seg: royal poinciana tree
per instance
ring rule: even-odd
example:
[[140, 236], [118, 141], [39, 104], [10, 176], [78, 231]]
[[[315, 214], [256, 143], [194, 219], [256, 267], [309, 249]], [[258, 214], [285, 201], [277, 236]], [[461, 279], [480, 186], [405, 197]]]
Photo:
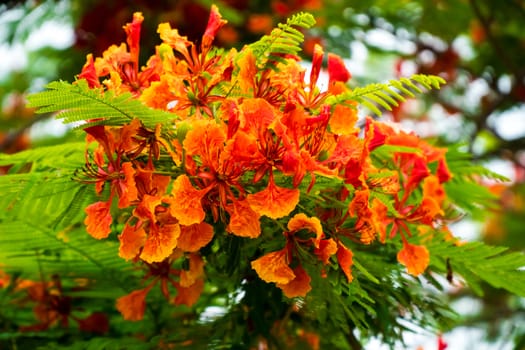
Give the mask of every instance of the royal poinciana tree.
[[[440, 292], [445, 284], [466, 284], [479, 291], [481, 282], [525, 296], [524, 255], [498, 247], [459, 241], [447, 227], [471, 208], [482, 209], [495, 199], [478, 181], [481, 176], [501, 181], [502, 177], [470, 163], [468, 155], [454, 149], [440, 148], [394, 125], [375, 120], [366, 114], [390, 108], [425, 91], [439, 89], [446, 81], [434, 75], [419, 75], [349, 89], [350, 74], [340, 56], [327, 54], [316, 44], [308, 74], [298, 57], [304, 37], [301, 30], [314, 26], [314, 17], [306, 13], [295, 14], [264, 37], [238, 50], [216, 48], [212, 43], [226, 22], [213, 5], [203, 36], [195, 43], [164, 22], [158, 25], [159, 42], [146, 61], [140, 62], [141, 27], [145, 19], [138, 11], [124, 28], [127, 42], [108, 47], [99, 58], [90, 54], [74, 82], [57, 81], [49, 84], [46, 91], [29, 96], [29, 106], [75, 126], [76, 141], [0, 156], [0, 164], [8, 174], [1, 176], [0, 253], [5, 344], [15, 348], [39, 343], [44, 349], [100, 347], [134, 349], [167, 348], [321, 348], [360, 349], [373, 336], [393, 346], [411, 324], [437, 334], [450, 328], [455, 316]], [[326, 87], [317, 85], [323, 66], [328, 77]]]

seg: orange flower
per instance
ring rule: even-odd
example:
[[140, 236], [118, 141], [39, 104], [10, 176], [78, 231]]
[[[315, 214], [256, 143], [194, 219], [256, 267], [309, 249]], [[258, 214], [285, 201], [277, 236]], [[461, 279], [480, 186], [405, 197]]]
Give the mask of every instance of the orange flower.
[[399, 251], [397, 255], [397, 259], [402, 265], [406, 266], [408, 273], [414, 276], [418, 276], [424, 272], [428, 265], [430, 260], [429, 253], [425, 246], [415, 245], [409, 243], [404, 240], [402, 250]]
[[288, 266], [287, 253], [285, 249], [269, 253], [251, 262], [251, 266], [257, 273], [261, 279], [269, 283], [273, 282], [275, 283], [286, 284], [293, 280], [296, 277], [292, 269]]
[[102, 239], [107, 237], [111, 232], [110, 226], [112, 223], [113, 219], [110, 212], [110, 203], [108, 200], [107, 202], [99, 201], [88, 206], [85, 210], [87, 216], [84, 222], [87, 232], [93, 237], [97, 239]]
[[289, 282], [285, 284], [277, 283], [276, 286], [279, 287], [288, 298], [301, 297], [305, 297], [307, 293], [311, 290], [311, 284], [310, 286], [311, 279], [305, 270], [299, 264], [293, 271], [296, 277]]
[[263, 190], [257, 193], [248, 195], [246, 199], [253, 210], [261, 215], [265, 215], [273, 219], [277, 219], [286, 216], [293, 210], [294, 210], [299, 201], [300, 193], [299, 189], [290, 189], [277, 186], [274, 182], [272, 176], [271, 176], [267, 187]]
[[387, 217], [388, 209], [386, 205], [375, 197], [372, 201], [370, 212], [371, 210], [371, 222], [375, 232], [375, 234], [379, 234], [379, 239], [383, 244], [386, 239], [386, 233], [387, 225], [391, 220]]
[[211, 120], [203, 120], [192, 123], [193, 128], [187, 133], [183, 143], [184, 150], [186, 151], [187, 157], [198, 156], [200, 157], [203, 164], [214, 169], [218, 169], [219, 160], [219, 156], [224, 148], [224, 143], [226, 140], [226, 134], [224, 129], [222, 126]]
[[163, 224], [161, 225], [150, 225], [148, 235], [141, 253], [140, 258], [148, 263], [159, 262], [163, 260], [169, 256], [177, 245], [177, 241], [181, 232], [179, 224]]
[[181, 227], [181, 234], [178, 240], [177, 247], [183, 251], [188, 252], [195, 252], [208, 244], [212, 240], [214, 233], [213, 226], [205, 222], [200, 223]]
[[173, 183], [173, 185], [170, 198], [164, 200], [170, 204], [170, 211], [171, 215], [178, 219], [181, 225], [190, 225], [199, 223], [203, 221], [205, 217], [205, 213], [202, 207], [202, 199], [207, 191], [205, 190], [199, 190], [195, 189], [186, 175], [180, 175]]
[[351, 271], [351, 268], [353, 264], [353, 255], [352, 251], [345, 246], [341, 243], [340, 242], [337, 252], [337, 258], [341, 269], [347, 278], [348, 282], [352, 282], [353, 278]]
[[229, 223], [227, 227], [227, 231], [237, 236], [244, 237], [256, 238], [261, 234], [260, 220], [259, 222], [260, 215], [250, 207], [249, 203], [245, 199], [240, 201], [234, 201], [232, 205], [228, 210], [230, 217]]
[[151, 288], [150, 286], [143, 289], [137, 290], [130, 293], [117, 299], [116, 304], [117, 309], [122, 315], [125, 320], [133, 321], [137, 321], [142, 320], [145, 312], [146, 304], [145, 299]]
[[120, 257], [127, 260], [134, 259], [139, 253], [146, 240], [146, 234], [145, 230], [141, 227], [134, 227], [126, 224], [122, 232], [118, 237], [120, 242], [119, 253]]

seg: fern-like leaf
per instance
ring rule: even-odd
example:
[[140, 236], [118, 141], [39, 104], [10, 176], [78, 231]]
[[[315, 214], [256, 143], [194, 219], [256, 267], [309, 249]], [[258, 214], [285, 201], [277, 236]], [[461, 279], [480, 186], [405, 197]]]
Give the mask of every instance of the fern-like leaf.
[[496, 288], [501, 288], [520, 296], [525, 296], [525, 254], [518, 252], [509, 252], [508, 248], [491, 246], [485, 244], [481, 242], [472, 242], [456, 245], [448, 241], [433, 239], [431, 243], [427, 244], [431, 257], [431, 265], [443, 272], [447, 271], [447, 266], [454, 273], [461, 275], [476, 294], [484, 295], [479, 282], [483, 281]]
[[284, 58], [283, 56], [289, 54], [296, 54], [302, 50], [300, 46], [304, 39], [304, 35], [294, 27], [298, 27], [307, 29], [312, 27], [315, 23], [314, 17], [308, 13], [298, 13], [288, 19], [286, 23], [280, 23], [277, 28], [273, 29], [271, 33], [264, 36], [256, 42], [249, 45], [256, 58], [259, 69], [264, 70], [267, 68], [275, 69], [278, 62], [283, 62]]
[[153, 128], [157, 123], [163, 123], [176, 118], [175, 114], [150, 108], [132, 97], [130, 93], [116, 95], [110, 91], [104, 92], [99, 89], [91, 89], [85, 80], [79, 80], [74, 84], [62, 81], [51, 82], [46, 86], [48, 90], [28, 96], [28, 107], [36, 107], [38, 113], [58, 112], [56, 118], [63, 119], [64, 123], [75, 123], [82, 122], [82, 128], [93, 125], [120, 125], [127, 123], [136, 118], [141, 120], [145, 126]]
[[422, 93], [422, 88], [429, 90], [434, 89], [438, 89], [447, 82], [440, 77], [431, 75], [416, 74], [408, 78], [402, 78], [398, 80], [391, 80], [387, 83], [375, 83], [362, 87], [358, 87], [348, 92], [327, 98], [327, 104], [334, 105], [344, 103], [348, 101], [355, 101], [366, 107], [379, 116], [383, 113], [378, 106], [390, 111], [394, 107], [399, 105], [399, 103], [405, 101], [407, 97], [414, 97], [415, 94]]
[[510, 181], [505, 177], [481, 166], [474, 163], [471, 155], [460, 150], [462, 144], [454, 147], [449, 147], [446, 156], [447, 163], [450, 171], [453, 175], [452, 179], [444, 183], [444, 187], [450, 200], [457, 206], [468, 213], [475, 219], [483, 219], [488, 208], [497, 208], [498, 197], [485, 186], [479, 182], [479, 178], [483, 177], [488, 179], [500, 181]]

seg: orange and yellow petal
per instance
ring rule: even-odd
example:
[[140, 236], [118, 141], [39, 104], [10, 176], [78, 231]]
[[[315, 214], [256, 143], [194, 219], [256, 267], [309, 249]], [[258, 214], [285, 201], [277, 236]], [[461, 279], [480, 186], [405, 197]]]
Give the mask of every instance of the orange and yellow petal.
[[330, 238], [331, 239], [324, 239], [320, 241], [319, 246], [318, 248], [314, 249], [314, 255], [315, 253], [318, 257], [325, 265], [329, 263], [329, 261], [330, 257], [334, 255], [337, 251], [338, 249], [337, 244], [334, 240]]
[[148, 263], [159, 262], [170, 256], [174, 249], [177, 245], [177, 241], [180, 235], [181, 230], [179, 224], [166, 224], [164, 225], [150, 225], [149, 232], [142, 251], [140, 255], [140, 258]]
[[227, 211], [230, 213], [230, 219], [227, 227], [227, 231], [237, 236], [244, 237], [256, 238], [260, 235], [261, 231], [260, 220], [259, 222], [260, 215], [252, 209], [246, 200], [239, 201], [234, 201], [231, 208]]
[[118, 192], [119, 196], [118, 207], [123, 208], [129, 207], [131, 202], [137, 200], [138, 194], [137, 190], [134, 176], [135, 174], [135, 170], [131, 162], [126, 162], [122, 164], [122, 171], [124, 175], [124, 180], [118, 182]]
[[348, 282], [352, 282], [353, 278], [351, 270], [351, 268], [353, 264], [353, 255], [352, 251], [342, 244], [339, 244], [338, 250], [336, 255], [341, 269], [347, 278]]
[[288, 265], [286, 249], [269, 253], [251, 262], [251, 266], [257, 273], [262, 280], [269, 283], [274, 282], [274, 283], [287, 284], [296, 277], [293, 271]]
[[294, 275], [295, 273], [295, 278], [286, 284], [282, 284], [278, 283], [276, 284], [283, 292], [285, 296], [289, 298], [300, 297], [305, 297], [311, 289], [311, 284], [310, 286], [311, 279], [307, 272], [299, 265], [293, 269]]
[[405, 242], [402, 249], [398, 252], [397, 256], [397, 260], [403, 265], [407, 268], [407, 272], [413, 276], [417, 276], [423, 273], [426, 269], [429, 263], [430, 259], [429, 253], [426, 247], [419, 245], [415, 245]]
[[84, 221], [86, 228], [87, 232], [94, 238], [99, 239], [107, 238], [111, 232], [111, 226], [113, 219], [111, 215], [110, 210], [111, 203], [108, 201], [99, 201], [88, 206], [85, 210], [87, 216]]
[[119, 253], [120, 257], [127, 260], [134, 259], [139, 253], [146, 240], [146, 234], [145, 230], [141, 227], [136, 227], [126, 224], [122, 232], [118, 237], [120, 242]]
[[337, 135], [346, 135], [358, 133], [359, 129], [355, 127], [358, 118], [357, 111], [357, 106], [351, 107], [339, 104], [336, 105], [332, 114], [329, 121], [329, 124], [331, 132]]
[[323, 231], [320, 220], [316, 217], [308, 217], [303, 213], [299, 213], [293, 216], [289, 221], [287, 226], [290, 232], [296, 232], [302, 230], [306, 230], [314, 233], [316, 237], [314, 241], [315, 246], [318, 247], [321, 239], [323, 235]]
[[208, 244], [212, 240], [214, 233], [213, 226], [205, 222], [201, 222], [201, 223], [189, 225], [190, 226], [181, 226], [181, 233], [177, 243], [177, 247], [183, 251], [188, 252], [195, 252]]
[[147, 288], [136, 290], [128, 294], [117, 299], [116, 304], [116, 308], [122, 315], [125, 320], [132, 321], [137, 321], [142, 320], [145, 312], [146, 304], [145, 299], [151, 288], [152, 287], [147, 287]]
[[294, 210], [299, 201], [300, 193], [299, 189], [291, 189], [280, 187], [274, 184], [271, 179], [268, 185], [263, 191], [248, 195], [246, 199], [253, 210], [261, 215], [265, 215], [273, 219], [277, 219], [287, 215]]
[[254, 98], [252, 99], [245, 99], [240, 106], [240, 110], [241, 112], [239, 117], [240, 125], [240, 129], [252, 135], [259, 135], [261, 131], [266, 130], [272, 123], [276, 117], [274, 107], [267, 101], [261, 98]]
[[153, 196], [145, 194], [141, 201], [133, 211], [133, 215], [138, 218], [144, 220], [148, 220], [151, 222], [156, 222], [155, 210], [157, 206], [161, 205], [162, 201], [162, 198], [158, 196]]
[[202, 120], [192, 123], [193, 128], [188, 131], [183, 142], [183, 146], [187, 156], [199, 156], [202, 162], [209, 166], [213, 166], [215, 170], [218, 165], [218, 159], [225, 146], [226, 136], [225, 129], [214, 121], [208, 120]]
[[205, 190], [199, 190], [193, 187], [187, 175], [180, 175], [173, 183], [173, 187], [171, 193], [172, 196], [167, 200], [170, 205], [170, 211], [171, 215], [178, 219], [179, 223], [186, 226], [199, 223], [203, 221], [205, 217], [205, 213], [202, 207], [202, 199], [206, 192]]

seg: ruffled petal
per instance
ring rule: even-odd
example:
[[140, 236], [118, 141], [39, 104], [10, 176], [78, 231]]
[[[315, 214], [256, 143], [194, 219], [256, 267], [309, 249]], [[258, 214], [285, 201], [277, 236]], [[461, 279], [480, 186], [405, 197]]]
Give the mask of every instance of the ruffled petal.
[[171, 215], [178, 219], [181, 224], [186, 226], [199, 223], [203, 221], [205, 217], [205, 213], [202, 207], [202, 199], [206, 192], [205, 190], [201, 190], [195, 189], [186, 175], [180, 175], [173, 183], [173, 187], [171, 193], [172, 196], [167, 200], [170, 205], [170, 211]]
[[397, 259], [402, 265], [406, 266], [408, 273], [414, 276], [417, 276], [423, 273], [426, 269], [429, 263], [430, 259], [429, 253], [426, 247], [419, 245], [415, 245], [405, 242], [402, 249], [397, 253]]
[[204, 222], [200, 223], [181, 227], [181, 234], [178, 240], [177, 247], [183, 251], [188, 252], [195, 252], [208, 244], [212, 240], [214, 233], [213, 226]]
[[169, 256], [177, 245], [177, 241], [181, 231], [179, 224], [168, 224], [159, 226], [151, 225], [149, 232], [142, 251], [140, 255], [140, 258], [148, 263], [159, 262], [163, 260]]
[[146, 240], [146, 233], [142, 227], [134, 227], [126, 224], [122, 232], [118, 237], [120, 242], [119, 253], [120, 257], [127, 260], [134, 259], [139, 253]]
[[87, 232], [93, 237], [97, 239], [102, 239], [108, 237], [111, 232], [110, 224], [111, 226], [113, 219], [110, 212], [110, 201], [99, 201], [88, 206], [85, 210], [87, 216], [83, 223], [85, 223]]
[[227, 231], [237, 236], [244, 237], [256, 238], [260, 235], [261, 231], [260, 220], [259, 222], [260, 215], [252, 209], [246, 199], [241, 201], [235, 201], [232, 206], [228, 211], [230, 214], [230, 220], [227, 227]]
[[268, 186], [263, 190], [257, 193], [248, 195], [246, 199], [253, 210], [261, 215], [265, 215], [273, 219], [277, 219], [285, 216], [294, 210], [299, 201], [300, 193], [299, 189], [290, 189], [277, 186], [271, 178]]
[[288, 298], [301, 297], [305, 297], [311, 289], [311, 284], [310, 286], [311, 279], [305, 270], [299, 265], [293, 270], [295, 278], [286, 284], [277, 284], [277, 288], [278, 286]]
[[341, 244], [340, 243], [337, 252], [337, 258], [341, 269], [347, 278], [348, 282], [352, 282], [353, 278], [351, 271], [351, 268], [353, 264], [353, 255], [352, 251], [345, 246]]
[[136, 290], [128, 294], [117, 299], [116, 304], [116, 308], [122, 315], [125, 320], [132, 321], [137, 321], [142, 320], [145, 312], [146, 304], [145, 299], [151, 288], [152, 287], [147, 287], [147, 288]]
[[261, 279], [269, 283], [274, 282], [274, 283], [287, 284], [296, 277], [293, 271], [288, 265], [286, 257], [286, 251], [284, 250], [269, 253], [251, 262], [251, 266], [257, 273]]

